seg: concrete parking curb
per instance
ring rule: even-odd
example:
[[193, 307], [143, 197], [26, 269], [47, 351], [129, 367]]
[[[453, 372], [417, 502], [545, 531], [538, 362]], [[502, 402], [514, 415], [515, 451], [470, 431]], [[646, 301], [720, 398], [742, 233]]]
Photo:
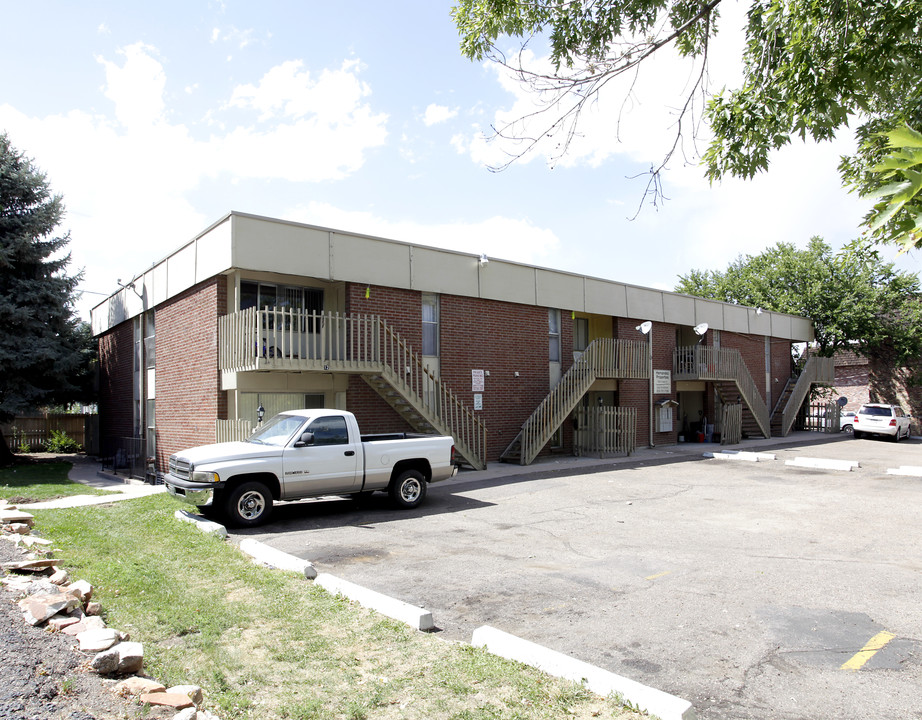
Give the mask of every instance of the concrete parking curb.
[[827, 459], [819, 458], [796, 457], [792, 460], [784, 461], [787, 466], [817, 469], [839, 470], [849, 472], [854, 469], [860, 467], [860, 463], [856, 461]]
[[429, 631], [435, 628], [431, 612], [422, 608], [414, 606], [326, 573], [320, 573], [314, 582], [332, 594], [340, 594], [386, 616], [404, 623], [422, 631]]
[[898, 468], [887, 468], [887, 474], [896, 475], [916, 477], [922, 477], [922, 467], [918, 466], [901, 466]]
[[569, 656], [522, 639], [489, 626], [482, 626], [473, 632], [472, 645], [486, 648], [490, 653], [526, 664], [554, 676], [585, 684], [586, 688], [603, 697], [615, 694], [620, 696], [626, 704], [659, 717], [663, 720], [693, 720], [696, 716], [693, 705], [688, 701], [615, 674]]
[[709, 458], [721, 460], [735, 460], [752, 462], [756, 462], [769, 460], [774, 461], [777, 457], [774, 453], [763, 453], [743, 451], [724, 451], [714, 453], [708, 452], [703, 454], [704, 458]]
[[259, 562], [277, 569], [301, 573], [308, 579], [315, 579], [318, 573], [311, 562], [276, 549], [258, 541], [250, 539], [242, 539], [239, 544], [239, 549]]
[[183, 510], [178, 510], [173, 514], [177, 520], [191, 524], [204, 533], [209, 534], [213, 534], [223, 539], [227, 539], [227, 530], [223, 525]]

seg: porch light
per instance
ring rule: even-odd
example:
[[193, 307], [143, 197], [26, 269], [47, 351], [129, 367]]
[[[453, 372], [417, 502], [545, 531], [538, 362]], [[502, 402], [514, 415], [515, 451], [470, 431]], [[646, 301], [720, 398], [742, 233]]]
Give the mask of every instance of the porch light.
[[257, 408], [257, 415], [258, 425], [261, 425], [265, 414], [265, 410], [262, 404], [260, 403]]

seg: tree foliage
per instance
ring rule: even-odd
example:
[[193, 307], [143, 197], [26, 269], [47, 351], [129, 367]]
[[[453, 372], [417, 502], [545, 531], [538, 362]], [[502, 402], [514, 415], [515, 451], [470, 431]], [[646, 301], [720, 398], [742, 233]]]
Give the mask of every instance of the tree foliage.
[[[727, 175], [749, 178], [769, 168], [770, 154], [796, 138], [831, 139], [841, 127], [857, 122], [860, 142], [853, 157], [842, 162], [843, 182], [869, 191], [880, 185], [872, 170], [881, 160], [883, 144], [875, 134], [922, 120], [922, 0], [750, 0], [745, 27], [745, 43], [740, 62], [744, 70], [741, 86], [711, 94], [705, 80], [709, 43], [718, 30], [720, 0], [493, 0], [459, 0], [453, 14], [461, 35], [461, 51], [471, 59], [488, 58], [516, 69], [520, 78], [542, 92], [558, 93], [540, 112], [550, 112], [546, 133], [556, 132], [568, 122], [570, 129], [560, 151], [565, 153], [582, 109], [613, 77], [636, 70], [639, 65], [666, 46], [674, 45], [680, 55], [704, 64], [680, 109], [675, 142], [652, 172], [656, 177], [682, 138], [684, 117], [693, 111], [692, 96], [702, 91], [710, 97], [704, 118], [710, 129], [711, 142], [703, 157], [706, 176], [714, 181]], [[505, 36], [515, 36], [526, 44], [538, 34], [547, 38], [555, 71], [552, 76], [538, 76], [506, 59], [496, 43]], [[893, 241], [896, 237], [884, 231], [874, 233], [875, 240]]]
[[[67, 275], [70, 256], [63, 252], [70, 240], [69, 233], [55, 236], [54, 232], [65, 214], [61, 196], [52, 194], [44, 174], [36, 169], [31, 160], [13, 148], [7, 136], [0, 133], [0, 369], [0, 422], [8, 422], [17, 415], [50, 403], [65, 403], [89, 398], [93, 347], [88, 327], [76, 318], [73, 310], [74, 292], [81, 275]], [[0, 455], [7, 449], [0, 434]]]
[[883, 262], [877, 252], [860, 242], [853, 242], [838, 256], [821, 238], [813, 237], [804, 250], [782, 242], [758, 255], [737, 258], [725, 271], [695, 270], [681, 277], [676, 290], [681, 293], [780, 312], [810, 317], [814, 322], [817, 350], [820, 355], [830, 356], [839, 350], [850, 350], [865, 354], [876, 354], [882, 347], [894, 352], [898, 363], [916, 359], [922, 350], [922, 301], [918, 279], [912, 274], [895, 270], [892, 263]]

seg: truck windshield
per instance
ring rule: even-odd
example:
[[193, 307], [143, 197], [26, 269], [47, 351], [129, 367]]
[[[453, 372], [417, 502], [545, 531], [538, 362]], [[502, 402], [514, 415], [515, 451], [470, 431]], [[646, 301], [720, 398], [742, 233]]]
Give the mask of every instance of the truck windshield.
[[272, 418], [248, 438], [247, 442], [277, 446], [284, 446], [305, 422], [306, 418], [302, 417], [279, 414]]

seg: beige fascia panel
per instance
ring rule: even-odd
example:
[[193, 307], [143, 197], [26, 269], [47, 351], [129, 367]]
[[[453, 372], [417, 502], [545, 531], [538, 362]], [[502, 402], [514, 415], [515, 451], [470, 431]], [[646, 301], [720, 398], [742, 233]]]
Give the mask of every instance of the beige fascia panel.
[[410, 251], [412, 274], [411, 283], [414, 290], [472, 297], [476, 297], [479, 292], [478, 272], [480, 263], [479, 259], [466, 255], [445, 252], [440, 250], [414, 246]]
[[696, 319], [695, 299], [689, 296], [667, 293], [663, 295], [663, 303], [665, 315], [665, 321], [679, 325], [693, 326], [697, 324]]
[[664, 318], [663, 295], [662, 291], [634, 286], [627, 286], [627, 317], [644, 321], [663, 322]]
[[541, 269], [537, 269], [535, 273], [536, 295], [538, 305], [547, 307], [574, 310], [581, 310], [584, 306], [584, 277]]
[[383, 242], [376, 239], [340, 233], [331, 233], [331, 262], [332, 278], [337, 280], [380, 285], [404, 289], [411, 289], [410, 256], [411, 245]]

